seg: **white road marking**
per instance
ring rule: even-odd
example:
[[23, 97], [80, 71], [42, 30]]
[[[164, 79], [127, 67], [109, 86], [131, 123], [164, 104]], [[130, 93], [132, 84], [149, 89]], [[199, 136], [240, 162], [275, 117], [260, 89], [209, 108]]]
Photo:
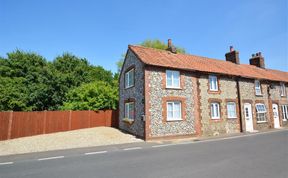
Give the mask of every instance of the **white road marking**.
[[178, 145], [176, 144], [162, 144], [158, 145], [154, 145], [152, 146], [153, 148], [164, 147], [175, 145]]
[[39, 161], [47, 160], [60, 159], [65, 157], [63, 156], [57, 156], [55, 157], [51, 157], [41, 158], [37, 160]]
[[96, 152], [89, 152], [85, 153], [85, 155], [89, 155], [100, 154], [107, 153], [107, 151], [100, 151]]
[[122, 149], [126, 151], [131, 150], [135, 150], [142, 149], [142, 147], [130, 147], [132, 148], [128, 148]]
[[0, 165], [10, 165], [14, 163], [15, 162], [4, 162], [0, 163]]

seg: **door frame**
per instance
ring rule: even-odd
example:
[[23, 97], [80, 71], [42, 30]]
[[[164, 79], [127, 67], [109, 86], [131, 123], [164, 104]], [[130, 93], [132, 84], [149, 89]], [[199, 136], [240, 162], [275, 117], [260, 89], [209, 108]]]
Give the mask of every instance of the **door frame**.
[[[245, 103], [243, 104], [244, 112], [245, 128], [245, 131], [248, 132], [253, 132], [254, 130], [253, 116], [252, 105], [253, 104], [246, 102], [248, 103]], [[246, 109], [245, 111], [246, 106], [250, 108], [250, 113], [249, 113], [251, 118], [250, 125], [251, 123], [251, 125], [250, 129], [247, 129], [247, 125], [248, 121], [246, 119]], [[249, 108], [248, 111], [249, 112]]]
[[[280, 128], [281, 127], [280, 124], [279, 107], [280, 106], [276, 103], [272, 103], [272, 107], [273, 121], [273, 127], [275, 128]], [[278, 122], [278, 126], [276, 127], [275, 127], [275, 123], [274, 110], [274, 106], [276, 106], [277, 112], [277, 116], [278, 120], [277, 118]]]

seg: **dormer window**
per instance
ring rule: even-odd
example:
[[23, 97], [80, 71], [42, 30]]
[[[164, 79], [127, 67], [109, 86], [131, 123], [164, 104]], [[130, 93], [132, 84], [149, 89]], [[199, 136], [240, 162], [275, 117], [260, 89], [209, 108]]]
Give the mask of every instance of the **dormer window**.
[[255, 80], [255, 94], [258, 95], [262, 95], [261, 89], [261, 85], [259, 80]]
[[280, 83], [280, 95], [282, 96], [286, 96], [286, 88], [284, 83]]
[[179, 71], [167, 70], [166, 71], [166, 88], [180, 88], [180, 73]]
[[210, 75], [209, 78], [209, 83], [210, 89], [209, 87], [210, 91], [218, 91], [218, 85], [217, 76], [213, 75]]

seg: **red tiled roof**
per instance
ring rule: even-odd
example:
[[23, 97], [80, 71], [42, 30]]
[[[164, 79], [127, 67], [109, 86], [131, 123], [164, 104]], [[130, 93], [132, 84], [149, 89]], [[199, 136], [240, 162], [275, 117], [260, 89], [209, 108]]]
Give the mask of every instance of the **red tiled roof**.
[[246, 78], [265, 79], [267, 80], [288, 82], [288, 72], [278, 71], [279, 70], [266, 69], [260, 68], [252, 65], [244, 64], [235, 64], [231, 62], [204, 57], [187, 54], [175, 54], [165, 50], [161, 50], [139, 46], [129, 45], [129, 49], [135, 53], [142, 62], [149, 65], [165, 67], [185, 70], [205, 72], [212, 73], [224, 74], [228, 75], [239, 76]]

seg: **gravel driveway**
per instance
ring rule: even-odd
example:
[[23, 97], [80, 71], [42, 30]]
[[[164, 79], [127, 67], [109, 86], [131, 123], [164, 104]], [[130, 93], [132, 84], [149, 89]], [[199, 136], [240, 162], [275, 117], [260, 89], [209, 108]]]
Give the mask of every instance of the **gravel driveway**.
[[117, 129], [109, 127], [98, 127], [94, 128], [84, 129], [79, 130], [63, 132], [27, 137], [9, 140], [4, 141], [0, 141], [0, 155], [21, 154], [21, 153], [38, 152], [45, 151], [66, 149], [73, 148], [87, 147], [105, 145], [117, 144], [137, 142], [143, 142], [143, 140], [135, 138], [134, 136], [122, 132]]

